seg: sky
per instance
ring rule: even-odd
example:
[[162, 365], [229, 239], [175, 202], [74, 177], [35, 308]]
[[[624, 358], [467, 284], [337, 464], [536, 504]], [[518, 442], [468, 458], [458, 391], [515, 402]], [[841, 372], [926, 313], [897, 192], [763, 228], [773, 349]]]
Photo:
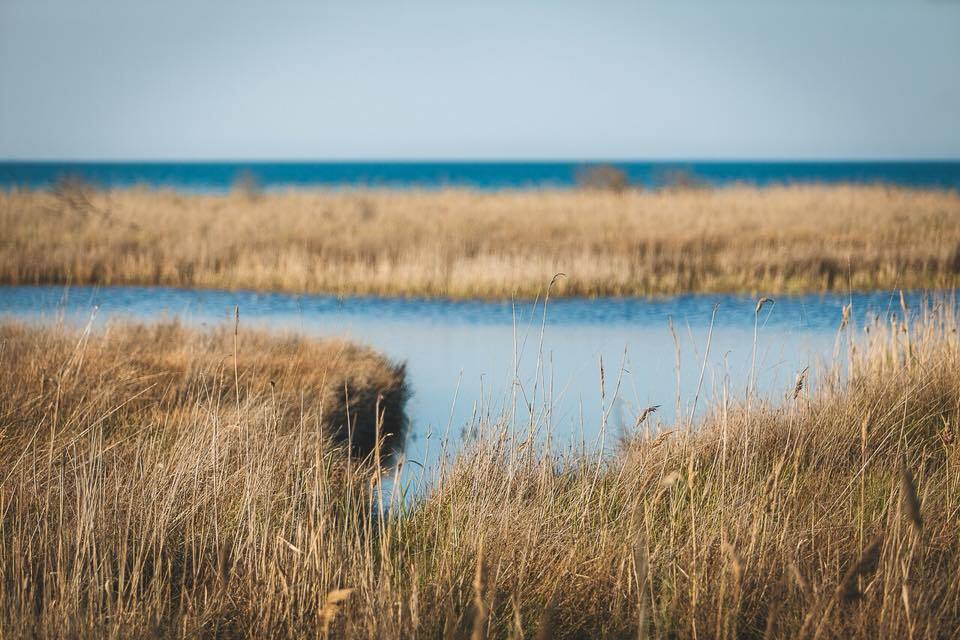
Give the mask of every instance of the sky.
[[167, 0], [161, 3], [120, 0], [0, 0], [0, 159], [100, 160], [659, 159], [960, 159], [960, 0], [749, 0], [583, 1], [321, 1]]

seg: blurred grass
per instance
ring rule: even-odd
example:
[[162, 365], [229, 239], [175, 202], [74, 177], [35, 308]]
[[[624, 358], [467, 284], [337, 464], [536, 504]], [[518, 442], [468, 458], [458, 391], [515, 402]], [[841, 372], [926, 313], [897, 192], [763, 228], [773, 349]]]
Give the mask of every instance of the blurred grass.
[[681, 186], [653, 191], [587, 189], [568, 191], [359, 191], [264, 193], [242, 185], [229, 195], [189, 195], [143, 189], [99, 191], [78, 183], [65, 183], [48, 192], [0, 192], [0, 284], [129, 284], [325, 293], [474, 298], [536, 297], [557, 272], [568, 274], [551, 292], [555, 296], [654, 295], [693, 292], [813, 292], [840, 290], [952, 288], [960, 284], [960, 195], [954, 192], [875, 186], [798, 186], [706, 188]]

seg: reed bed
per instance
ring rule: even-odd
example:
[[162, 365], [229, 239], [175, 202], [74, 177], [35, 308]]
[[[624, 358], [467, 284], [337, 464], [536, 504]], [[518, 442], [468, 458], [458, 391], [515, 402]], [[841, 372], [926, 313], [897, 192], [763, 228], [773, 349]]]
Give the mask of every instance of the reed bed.
[[[129, 354], [105, 354], [99, 338], [7, 326], [0, 341], [0, 447], [0, 635], [7, 637], [391, 637], [948, 638], [960, 628], [960, 456], [956, 431], [960, 413], [960, 340], [952, 304], [907, 317], [841, 330], [843, 377], [827, 375], [815, 388], [792, 384], [781, 407], [721, 401], [696, 425], [685, 422], [667, 428], [644, 420], [611, 455], [550, 452], [528, 440], [528, 427], [497, 420], [480, 423], [476, 439], [442, 468], [424, 474], [425, 489], [408, 496], [396, 470], [383, 472], [373, 457], [358, 461], [324, 438], [320, 420], [284, 421], [305, 406], [296, 393], [267, 395], [255, 354], [271, 343], [255, 340], [204, 351], [215, 374], [202, 376], [174, 406], [131, 391], [173, 345], [140, 338]], [[277, 386], [317, 379], [318, 359], [307, 358]], [[127, 329], [150, 337], [168, 329]]]
[[50, 191], [12, 191], [0, 193], [0, 284], [130, 284], [321, 293], [477, 298], [536, 297], [556, 273], [567, 274], [552, 290], [554, 296], [646, 296], [692, 292], [805, 292], [906, 288], [951, 288], [960, 285], [960, 193], [879, 186], [794, 186], [662, 189], [654, 191], [544, 190], [485, 193], [459, 190], [423, 191], [388, 190], [260, 193], [243, 188], [226, 195], [191, 195], [144, 189], [100, 191], [67, 182]]

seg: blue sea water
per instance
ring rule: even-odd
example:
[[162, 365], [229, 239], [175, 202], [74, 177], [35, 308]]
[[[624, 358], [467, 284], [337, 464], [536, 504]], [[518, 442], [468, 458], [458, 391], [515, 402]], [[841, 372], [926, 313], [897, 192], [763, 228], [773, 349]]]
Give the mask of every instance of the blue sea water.
[[[102, 187], [126, 187], [140, 184], [189, 191], [225, 191], [242, 176], [251, 175], [265, 189], [324, 187], [440, 188], [450, 186], [486, 190], [574, 186], [578, 171], [596, 162], [222, 162], [30, 162], [0, 161], [0, 188], [9, 189], [15, 187], [46, 188], [62, 177], [79, 178]], [[960, 161], [832, 162], [614, 162], [634, 183], [652, 187], [668, 182], [680, 172], [697, 180], [717, 186], [739, 183], [758, 185], [801, 183], [875, 183], [960, 190]]]

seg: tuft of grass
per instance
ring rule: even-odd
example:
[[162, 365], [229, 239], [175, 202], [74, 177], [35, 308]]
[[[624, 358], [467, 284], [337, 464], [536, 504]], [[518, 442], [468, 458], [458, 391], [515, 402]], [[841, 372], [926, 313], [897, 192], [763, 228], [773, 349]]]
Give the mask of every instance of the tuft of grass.
[[[288, 410], [300, 415], [298, 394], [266, 395], [253, 370], [274, 339], [240, 339], [237, 383], [232, 377], [231, 335], [186, 340], [194, 364], [221, 353], [225, 363], [208, 376], [189, 366], [178, 370], [198, 381], [185, 387], [134, 363], [182, 355], [181, 340], [162, 340], [162, 329], [122, 329], [145, 336], [128, 342], [128, 357], [99, 352], [97, 335], [42, 333], [52, 350], [24, 348], [31, 330], [5, 327], [0, 342], [0, 635], [7, 637], [524, 637], [807, 638], [950, 637], [960, 625], [960, 501], [960, 451], [945, 429], [960, 419], [960, 340], [953, 308], [941, 306], [901, 322], [878, 321], [856, 335], [848, 324], [851, 348], [842, 358], [847, 382], [809, 386], [803, 402], [722, 404], [711, 409], [701, 423], [653, 433], [639, 429], [608, 456], [579, 452], [552, 454], [526, 440], [526, 428], [501, 418], [484, 421], [474, 442], [425, 478], [427, 488], [416, 497], [321, 437], [320, 420], [302, 419], [280, 429]], [[316, 358], [301, 358], [277, 388], [317, 380]], [[162, 404], [178, 388], [187, 392], [176, 406]]]
[[616, 193], [622, 193], [631, 187], [637, 189], [642, 188], [638, 185], [631, 185], [629, 178], [625, 171], [613, 165], [605, 164], [583, 166], [575, 172], [575, 181], [578, 188], [589, 190], [604, 190]]
[[787, 293], [906, 288], [952, 288], [960, 285], [960, 193], [879, 186], [797, 186], [693, 188], [682, 180], [677, 187], [650, 191], [601, 189], [483, 192], [462, 191], [303, 191], [260, 193], [248, 179], [227, 195], [190, 195], [142, 189], [98, 191], [71, 183], [50, 192], [17, 190], [0, 193], [0, 284], [129, 284], [325, 293], [477, 298], [536, 297], [555, 273], [568, 273], [550, 292], [555, 296], [646, 296], [692, 292]]
[[10, 323], [0, 324], [0, 344], [4, 368], [0, 375], [0, 397], [7, 445], [42, 425], [65, 437], [96, 414], [96, 428], [106, 435], [126, 432], [132, 425], [149, 430], [161, 425], [189, 426], [188, 422], [212, 420], [236, 429], [246, 414], [269, 416], [271, 431], [286, 434], [305, 429], [322, 434], [334, 442], [348, 446], [360, 458], [374, 453], [378, 432], [385, 455], [402, 443], [408, 425], [404, 407], [409, 396], [404, 364], [393, 363], [371, 349], [340, 340], [313, 340], [293, 335], [275, 335], [239, 329], [239, 311], [234, 324], [205, 331], [192, 330], [176, 321], [147, 324], [113, 323], [100, 330]]

